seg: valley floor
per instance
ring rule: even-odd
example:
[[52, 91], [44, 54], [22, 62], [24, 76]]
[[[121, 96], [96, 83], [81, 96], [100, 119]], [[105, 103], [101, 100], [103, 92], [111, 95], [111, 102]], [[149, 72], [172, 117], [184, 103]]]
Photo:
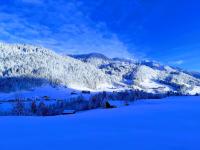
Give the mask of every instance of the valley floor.
[[128, 150], [195, 150], [200, 149], [200, 97], [173, 97], [160, 100], [143, 100], [135, 102], [132, 106], [125, 106], [120, 108], [107, 110], [103, 109], [92, 110], [78, 113], [74, 115], [47, 117], [0, 117], [0, 149], [4, 150], [82, 150]]

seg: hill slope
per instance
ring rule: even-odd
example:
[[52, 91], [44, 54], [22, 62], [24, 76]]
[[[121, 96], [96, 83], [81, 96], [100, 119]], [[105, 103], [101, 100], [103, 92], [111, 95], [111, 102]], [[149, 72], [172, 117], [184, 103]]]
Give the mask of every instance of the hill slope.
[[[92, 65], [86, 64], [76, 59], [69, 57], [62, 56], [50, 50], [39, 47], [32, 46], [28, 45], [12, 45], [0, 43], [0, 70], [1, 90], [9, 89], [7, 87], [9, 81], [13, 81], [11, 85], [16, 81], [23, 82], [25, 77], [27, 80], [20, 88], [22, 88], [27, 86], [23, 85], [29, 82], [27, 81], [35, 80], [33, 81], [42, 84], [46, 83], [50, 83], [67, 86], [68, 88], [83, 89], [95, 89], [93, 90], [104, 88], [109, 86], [110, 80], [103, 72]], [[16, 82], [17, 89], [18, 87]]]
[[27, 45], [16, 44], [12, 45], [10, 44], [0, 43], [0, 92], [7, 93], [15, 91], [27, 90], [46, 85], [59, 86], [77, 90], [87, 90], [100, 91], [107, 90], [111, 91], [115, 90], [134, 89], [143, 90], [149, 92], [164, 93], [168, 91], [177, 91], [177, 92], [193, 94], [200, 93], [200, 79], [192, 73], [173, 68], [169, 66], [162, 65], [153, 61], [138, 61], [115, 58], [114, 59], [108, 58], [101, 54], [93, 53], [92, 54], [76, 55], [63, 56], [45, 48]]
[[169, 66], [163, 65], [157, 62], [144, 60], [140, 61], [129, 60], [117, 58], [112, 59], [108, 59], [103, 57], [96, 57], [96, 55], [92, 57], [89, 53], [88, 56], [83, 54], [84, 58], [79, 55], [79, 57], [73, 57], [83, 61], [89, 64], [94, 64], [98, 69], [102, 70], [105, 74], [111, 78], [112, 82], [118, 85], [116, 88], [120, 86], [126, 88], [131, 88], [143, 90], [149, 92], [154, 92], [161, 93], [169, 91], [175, 91], [180, 92], [184, 94], [193, 94], [200, 93], [200, 80], [195, 74], [177, 69]]

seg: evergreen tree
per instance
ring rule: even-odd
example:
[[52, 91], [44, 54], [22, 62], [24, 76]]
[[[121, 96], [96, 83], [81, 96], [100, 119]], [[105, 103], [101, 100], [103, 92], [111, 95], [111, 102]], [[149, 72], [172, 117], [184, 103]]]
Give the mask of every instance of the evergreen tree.
[[38, 106], [37, 114], [40, 115], [44, 116], [48, 115], [48, 108], [45, 104], [44, 102], [40, 102]]
[[32, 101], [31, 106], [31, 113], [35, 114], [37, 111], [37, 106], [35, 101]]

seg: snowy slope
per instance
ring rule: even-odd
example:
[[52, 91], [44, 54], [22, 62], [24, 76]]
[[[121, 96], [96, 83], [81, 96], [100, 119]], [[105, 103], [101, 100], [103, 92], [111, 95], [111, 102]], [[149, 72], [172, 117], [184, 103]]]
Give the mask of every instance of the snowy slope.
[[[103, 72], [92, 65], [84, 63], [76, 59], [69, 57], [62, 56], [50, 50], [39, 47], [32, 46], [28, 45], [12, 45], [1, 43], [0, 46], [0, 73], [1, 87], [1, 91], [6, 89], [6, 86], [10, 80], [19, 80], [23, 77], [24, 78], [30, 78], [36, 82], [43, 79], [48, 82], [51, 82], [55, 84], [59, 84], [67, 86], [68, 88], [83, 89], [98, 89], [107, 88], [110, 84], [110, 80]], [[24, 84], [21, 88], [26, 87]], [[20, 83], [24, 82], [22, 80]], [[28, 82], [24, 83], [25, 84]]]
[[80, 55], [73, 55], [65, 56], [58, 54], [51, 50], [36, 46], [17, 44], [10, 44], [0, 43], [0, 96], [6, 93], [11, 93], [15, 91], [24, 91], [40, 87], [49, 85], [53, 87], [65, 87], [69, 89], [97, 91], [106, 91], [130, 89], [137, 89], [151, 92], [164, 93], [168, 91], [175, 91], [187, 94], [187, 93], [192, 94], [200, 93], [200, 80], [196, 75], [168, 66], [162, 65], [157, 62], [144, 60], [143, 61], [139, 61], [127, 59], [113, 58], [108, 58], [101, 54], [96, 53]]
[[74, 115], [47, 117], [0, 117], [0, 129], [1, 133], [0, 140], [1, 149], [4, 150], [50, 150], [60, 150], [64, 149], [83, 150], [133, 150], [133, 149], [140, 150], [200, 150], [199, 139], [200, 130], [199, 126], [200, 122], [199, 118], [200, 114], [200, 97], [171, 97], [160, 100], [143, 100], [137, 101], [131, 106], [114, 109], [100, 109], [82, 112]]
[[[61, 86], [55, 87], [53, 87], [49, 85], [43, 85], [41, 86], [32, 88], [32, 89], [18, 91], [11, 92], [7, 93], [3, 92], [1, 93], [0, 91], [0, 100], [5, 100], [5, 101], [19, 98], [23, 98], [35, 100], [36, 99], [43, 99], [44, 96], [48, 96], [51, 99], [56, 99], [61, 100], [66, 99], [72, 96], [71, 93], [76, 91], [73, 89], [66, 88]], [[77, 92], [78, 94], [78, 91]]]
[[[103, 71], [106, 75], [110, 77], [113, 83], [118, 86], [116, 88], [122, 87], [127, 88], [131, 88], [143, 90], [149, 92], [153, 92], [164, 93], [168, 91], [176, 91], [185, 94], [193, 94], [200, 93], [199, 86], [200, 88], [200, 80], [197, 76], [197, 72], [194, 76], [193, 73], [188, 72], [158, 63], [159, 62], [145, 60], [139, 61], [129, 60], [117, 58], [111, 59], [105, 59], [103, 56], [99, 57], [93, 56], [89, 54], [88, 58], [84, 54], [84, 61], [90, 64], [94, 64], [97, 68]], [[75, 58], [83, 61], [82, 57], [80, 56]]]

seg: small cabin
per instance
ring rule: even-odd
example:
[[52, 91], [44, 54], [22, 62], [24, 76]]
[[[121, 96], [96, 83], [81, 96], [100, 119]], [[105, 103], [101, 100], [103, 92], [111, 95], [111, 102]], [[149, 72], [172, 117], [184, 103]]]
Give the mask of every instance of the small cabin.
[[83, 94], [90, 94], [90, 91], [82, 91]]
[[70, 95], [76, 95], [78, 94], [74, 91], [70, 93], [72, 94]]
[[114, 100], [109, 100], [105, 103], [107, 109], [108, 108], [116, 108], [124, 106], [124, 105], [127, 106], [130, 104], [126, 103], [126, 101]]
[[77, 112], [74, 110], [67, 110], [67, 109], [63, 111], [62, 114], [62, 115], [75, 114]]
[[106, 101], [105, 106], [106, 109], [114, 108], [118, 108], [117, 107], [116, 105], [112, 105], [109, 101]]

